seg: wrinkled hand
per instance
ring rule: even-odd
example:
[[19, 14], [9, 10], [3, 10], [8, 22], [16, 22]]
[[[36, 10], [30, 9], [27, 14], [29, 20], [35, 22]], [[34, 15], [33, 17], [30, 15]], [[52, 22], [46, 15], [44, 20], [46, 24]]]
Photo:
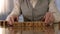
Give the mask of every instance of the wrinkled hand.
[[8, 24], [12, 25], [13, 24], [15, 19], [18, 21], [18, 16], [17, 16], [11, 15], [13, 16], [8, 16], [6, 20], [7, 22], [8, 20]]
[[45, 19], [45, 23], [50, 23], [54, 22], [54, 18], [53, 13], [49, 12], [48, 11], [44, 17]]

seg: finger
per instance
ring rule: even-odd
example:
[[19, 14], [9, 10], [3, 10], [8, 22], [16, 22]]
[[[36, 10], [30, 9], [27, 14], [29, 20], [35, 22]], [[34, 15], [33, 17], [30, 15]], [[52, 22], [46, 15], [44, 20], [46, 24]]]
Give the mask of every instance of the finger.
[[49, 18], [49, 22], [50, 24], [53, 20], [52, 21], [53, 17], [52, 13], [50, 13]]
[[11, 24], [15, 23], [14, 22], [13, 17], [10, 17]]
[[8, 21], [9, 26], [10, 25], [12, 25], [12, 23], [10, 19]]
[[49, 16], [50, 16], [47, 12], [45, 19], [45, 23], [48, 23], [49, 21]]
[[47, 19], [46, 24], [52, 24], [52, 23], [54, 20], [53, 14], [51, 13], [47, 14], [49, 15], [48, 20]]
[[46, 24], [49, 24], [51, 22], [48, 20], [47, 19]]
[[49, 19], [51, 23], [55, 20], [54, 19], [53, 14], [50, 14], [50, 18]]

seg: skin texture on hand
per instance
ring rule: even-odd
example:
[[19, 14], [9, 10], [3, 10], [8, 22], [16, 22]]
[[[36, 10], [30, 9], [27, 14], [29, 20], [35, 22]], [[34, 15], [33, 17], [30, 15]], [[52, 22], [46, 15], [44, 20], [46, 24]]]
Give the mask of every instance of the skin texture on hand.
[[15, 21], [18, 21], [18, 16], [17, 16], [11, 15], [13, 16], [8, 16], [8, 19], [7, 17], [8, 24], [12, 25]]
[[50, 23], [54, 22], [54, 18], [53, 13], [49, 12], [48, 11], [44, 17], [45, 19], [45, 23]]

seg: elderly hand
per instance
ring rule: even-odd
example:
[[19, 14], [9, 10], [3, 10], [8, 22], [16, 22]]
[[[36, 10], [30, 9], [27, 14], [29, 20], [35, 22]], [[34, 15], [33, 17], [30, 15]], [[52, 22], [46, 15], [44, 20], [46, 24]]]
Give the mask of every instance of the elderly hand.
[[10, 23], [7, 23], [11, 25], [15, 22], [13, 21], [18, 21], [18, 16], [12, 15], [10, 16], [8, 16], [6, 20], [7, 21]]
[[48, 23], [46, 24], [54, 22], [54, 18], [53, 13], [49, 12], [48, 11], [44, 17], [45, 19], [45, 23]]

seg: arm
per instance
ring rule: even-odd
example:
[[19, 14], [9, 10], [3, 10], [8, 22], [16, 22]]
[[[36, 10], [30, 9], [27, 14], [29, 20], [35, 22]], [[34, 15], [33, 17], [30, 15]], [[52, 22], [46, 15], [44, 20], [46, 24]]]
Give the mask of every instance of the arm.
[[8, 15], [7, 19], [5, 20], [7, 20], [9, 25], [13, 25], [14, 21], [14, 18], [17, 18], [16, 21], [18, 18], [17, 17], [19, 16], [21, 11], [20, 8], [20, 0], [14, 0], [14, 6], [13, 10], [10, 15]]
[[10, 13], [6, 19], [6, 21], [8, 21], [11, 25], [11, 23], [15, 23], [14, 22], [15, 17], [17, 21], [18, 20], [18, 16], [21, 15], [20, 5], [20, 1], [22, 0], [14, 0], [14, 7], [12, 13], [11, 11], [11, 15]]
[[55, 2], [55, 0], [51, 0], [49, 6], [49, 11], [52, 12], [55, 19], [54, 22], [59, 22], [60, 20], [60, 14], [54, 2]]
[[14, 6], [13, 10], [9, 16], [14, 15], [19, 16], [21, 11], [20, 10], [20, 0], [14, 0]]

